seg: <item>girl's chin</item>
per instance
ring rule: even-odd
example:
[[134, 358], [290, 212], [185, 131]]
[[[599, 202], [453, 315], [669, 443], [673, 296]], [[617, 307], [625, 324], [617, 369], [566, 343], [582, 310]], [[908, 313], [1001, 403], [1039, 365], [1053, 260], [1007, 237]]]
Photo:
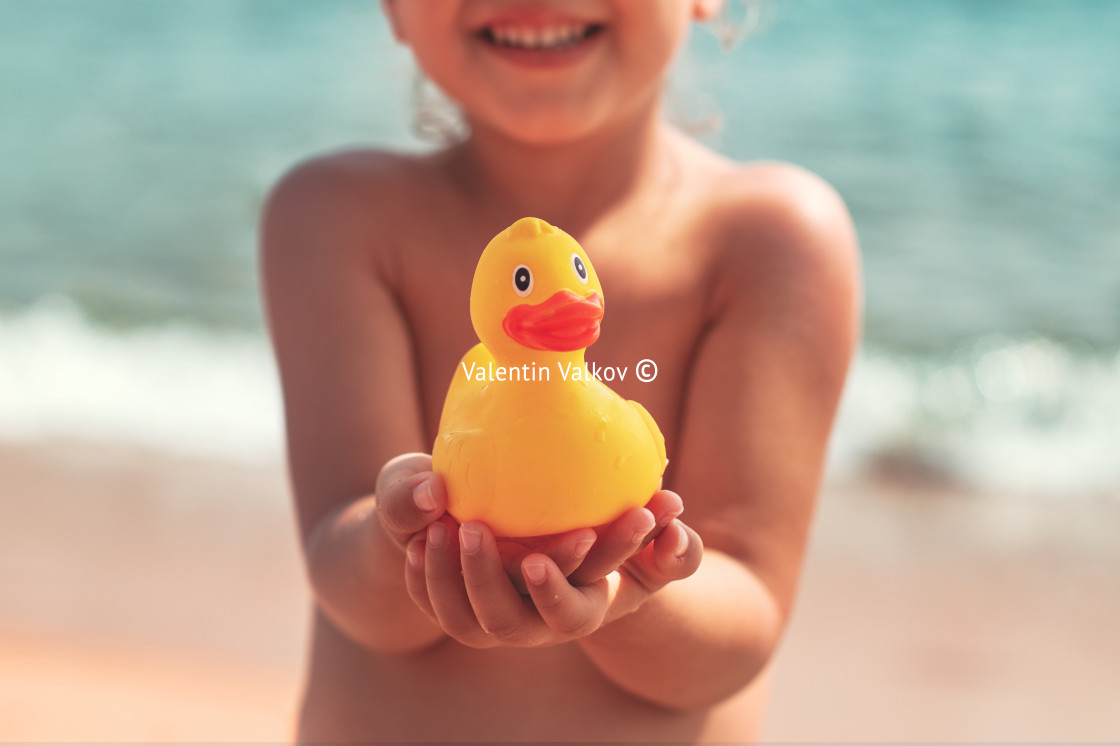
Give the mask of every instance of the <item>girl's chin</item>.
[[558, 146], [577, 142], [588, 136], [595, 129], [588, 126], [586, 122], [579, 122], [565, 123], [554, 120], [542, 122], [536, 126], [531, 122], [520, 120], [505, 127], [500, 126], [493, 128], [506, 138], [524, 145], [535, 146]]
[[561, 145], [581, 141], [604, 126], [604, 117], [602, 111], [594, 111], [585, 106], [577, 110], [548, 107], [535, 107], [530, 110], [508, 111], [489, 117], [484, 120], [469, 122], [475, 132], [484, 131], [522, 144], [538, 146]]

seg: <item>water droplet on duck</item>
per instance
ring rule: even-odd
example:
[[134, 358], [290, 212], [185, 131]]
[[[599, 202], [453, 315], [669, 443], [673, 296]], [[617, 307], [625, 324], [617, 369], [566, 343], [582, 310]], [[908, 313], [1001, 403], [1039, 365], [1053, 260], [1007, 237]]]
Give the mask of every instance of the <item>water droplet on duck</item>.
[[607, 436], [609, 424], [609, 418], [605, 417], [600, 417], [600, 420], [595, 427], [595, 437], [597, 441], [605, 443], [607, 440]]

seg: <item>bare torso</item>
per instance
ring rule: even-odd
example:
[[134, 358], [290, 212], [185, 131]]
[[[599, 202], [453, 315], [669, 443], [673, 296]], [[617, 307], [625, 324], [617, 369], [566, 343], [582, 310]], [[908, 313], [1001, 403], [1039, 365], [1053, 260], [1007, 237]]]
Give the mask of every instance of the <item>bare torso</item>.
[[757, 738], [765, 703], [765, 677], [714, 710], [705, 712], [671, 712], [629, 695], [603, 678], [573, 643], [542, 649], [471, 649], [449, 639], [420, 654], [399, 657], [374, 654], [348, 640], [319, 615], [316, 620], [309, 675], [299, 730], [300, 739], [307, 742], [336, 740], [389, 741], [621, 741], [645, 742], [746, 741]]
[[[447, 638], [421, 653], [397, 656], [372, 652], [346, 637], [319, 611], [315, 621], [306, 691], [299, 724], [300, 740], [603, 740], [664, 741], [749, 740], [758, 736], [764, 703], [767, 675], [709, 711], [670, 711], [620, 690], [600, 674], [574, 642], [542, 649], [495, 648], [476, 651]], [[554, 215], [536, 215], [570, 232], [587, 251], [603, 284], [606, 310], [600, 339], [587, 353], [587, 362], [627, 368], [626, 380], [610, 384], [621, 396], [641, 402], [658, 422], [665, 436], [670, 463], [664, 486], [674, 488], [673, 462], [695, 349], [719, 311], [719, 298], [733, 282], [737, 292], [751, 292], [750, 283], [766, 283], [766, 272], [736, 277], [721, 263], [728, 238], [718, 216], [725, 181], [743, 170], [696, 149], [663, 182], [644, 190], [585, 225], [566, 225]], [[419, 415], [429, 452], [447, 388], [461, 355], [477, 341], [468, 314], [471, 278], [480, 251], [495, 234], [522, 215], [476, 201], [437, 157], [410, 159], [357, 151], [325, 157], [344, 175], [354, 229], [368, 236], [368, 251], [354, 271], [374, 272], [391, 291], [409, 330], [418, 382]], [[644, 384], [635, 377], [635, 365], [643, 358], [656, 362], [657, 380]], [[685, 493], [686, 514], [702, 515], [703, 506], [691, 507]], [[401, 365], [401, 361], [385, 358], [378, 365]]]

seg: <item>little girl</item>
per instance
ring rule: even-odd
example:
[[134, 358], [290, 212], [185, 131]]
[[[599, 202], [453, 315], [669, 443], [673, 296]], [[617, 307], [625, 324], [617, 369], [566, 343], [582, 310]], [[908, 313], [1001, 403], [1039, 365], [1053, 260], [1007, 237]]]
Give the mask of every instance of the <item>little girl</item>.
[[[359, 149], [317, 157], [295, 167], [272, 191], [262, 219], [262, 269], [269, 323], [283, 383], [291, 475], [316, 613], [307, 684], [298, 726], [300, 741], [746, 741], [759, 735], [772, 657], [791, 610], [831, 425], [858, 333], [859, 282], [856, 239], [844, 204], [831, 188], [812, 174], [782, 163], [732, 164], [675, 131], [660, 117], [666, 72], [692, 21], [712, 17], [721, 0], [384, 0], [395, 37], [410, 48], [423, 72], [457, 104], [470, 132], [462, 142], [420, 157]], [[525, 215], [543, 219], [573, 235], [589, 254], [605, 290], [607, 316], [588, 362], [622, 367], [653, 359], [659, 374], [648, 384], [629, 376], [611, 387], [648, 408], [665, 435], [669, 462], [662, 489], [609, 525], [581, 528], [531, 548], [496, 539], [480, 521], [459, 525], [444, 512], [447, 494], [429, 459], [444, 397], [461, 355], [477, 341], [467, 313], [474, 266], [484, 246], [498, 232]]]

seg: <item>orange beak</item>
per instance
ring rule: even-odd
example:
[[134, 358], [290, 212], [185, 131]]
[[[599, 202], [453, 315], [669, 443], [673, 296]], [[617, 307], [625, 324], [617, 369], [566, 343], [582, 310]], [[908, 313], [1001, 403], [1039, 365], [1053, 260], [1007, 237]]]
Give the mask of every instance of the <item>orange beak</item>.
[[586, 348], [597, 340], [604, 311], [603, 299], [599, 293], [593, 292], [583, 298], [568, 290], [561, 290], [539, 304], [520, 304], [510, 309], [503, 321], [503, 329], [510, 338], [527, 348], [546, 351], [567, 352]]

